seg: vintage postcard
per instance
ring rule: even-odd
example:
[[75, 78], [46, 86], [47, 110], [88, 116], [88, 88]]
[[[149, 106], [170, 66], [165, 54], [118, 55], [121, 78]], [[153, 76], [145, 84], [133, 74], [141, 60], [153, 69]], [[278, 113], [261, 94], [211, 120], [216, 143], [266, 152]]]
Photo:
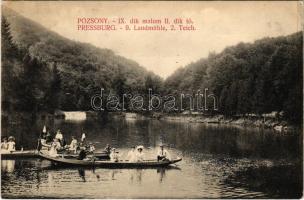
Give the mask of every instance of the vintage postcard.
[[186, 198], [227, 199], [235, 198], [242, 199], [301, 199], [303, 194], [303, 1], [2, 1], [1, 8], [1, 198], [8, 199], [176, 199]]

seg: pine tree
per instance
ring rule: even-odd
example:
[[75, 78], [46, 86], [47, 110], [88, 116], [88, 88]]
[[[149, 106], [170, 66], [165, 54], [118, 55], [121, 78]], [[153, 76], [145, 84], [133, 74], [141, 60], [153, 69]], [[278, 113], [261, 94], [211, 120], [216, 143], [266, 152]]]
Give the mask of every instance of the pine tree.
[[9, 24], [4, 16], [3, 18], [2, 16], [1, 29], [2, 27], [1, 34], [1, 58], [2, 56], [1, 65], [1, 81], [2, 85], [1, 89], [2, 95], [2, 109], [8, 111], [12, 109], [15, 103], [15, 91], [16, 77], [14, 73], [14, 66], [18, 61], [18, 54], [19, 56], [18, 50], [16, 46], [13, 42], [13, 41], [10, 30]]

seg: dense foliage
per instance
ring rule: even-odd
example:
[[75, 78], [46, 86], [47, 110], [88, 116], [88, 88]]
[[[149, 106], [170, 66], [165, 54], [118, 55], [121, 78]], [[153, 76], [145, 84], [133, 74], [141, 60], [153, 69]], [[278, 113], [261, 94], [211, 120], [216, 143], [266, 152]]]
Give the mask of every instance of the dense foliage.
[[200, 60], [176, 71], [176, 72], [165, 81], [165, 86], [168, 92], [177, 91], [190, 93], [199, 89], [209, 88], [218, 98], [219, 112], [226, 115], [260, 114], [275, 111], [283, 113], [283, 117], [294, 122], [301, 122], [303, 97], [302, 92], [303, 70], [302, 66], [303, 54], [302, 50], [303, 46], [303, 42], [302, 31], [285, 37], [269, 38], [262, 39], [250, 44], [241, 43], [235, 46], [227, 48], [219, 54], [211, 53], [208, 58]]
[[[162, 81], [159, 77], [143, 68], [133, 61], [114, 54], [111, 50], [105, 49], [101, 49], [89, 44], [72, 41], [44, 28], [40, 25], [15, 13], [15, 12], [4, 7], [3, 12], [2, 35], [2, 47], [5, 48], [2, 52], [2, 61], [3, 69], [2, 78], [4, 84], [2, 88], [4, 98], [2, 104], [4, 110], [14, 109], [28, 111], [32, 111], [47, 110], [52, 112], [56, 109], [69, 110], [87, 110], [91, 109], [90, 99], [95, 93], [100, 93], [100, 88], [104, 88], [107, 93], [121, 95], [122, 91], [137, 93], [145, 90], [146, 79], [161, 83]], [[18, 51], [19, 56], [15, 56]]]
[[[299, 123], [302, 117], [303, 88], [302, 83], [303, 78], [302, 74], [303, 44], [302, 32], [283, 37], [261, 39], [251, 44], [241, 43], [235, 46], [227, 48], [220, 53], [212, 53], [206, 58], [179, 69], [164, 81], [152, 73], [147, 71], [135, 62], [114, 54], [111, 50], [98, 48], [88, 44], [68, 40], [32, 21], [24, 18], [9, 9], [3, 9], [2, 32], [2, 107], [4, 111], [16, 110], [36, 112], [40, 110], [52, 112], [57, 109], [66, 110], [91, 110], [90, 98], [104, 88], [108, 93], [118, 95], [120, 99], [124, 93], [141, 94], [147, 95], [148, 88], [152, 88], [154, 93], [165, 95], [171, 94], [177, 97], [182, 93], [194, 95], [199, 90], [203, 93], [205, 87], [217, 97], [219, 108], [216, 112], [227, 116], [268, 113], [274, 111], [284, 113], [283, 117], [288, 120]], [[146, 97], [144, 104], [148, 104]], [[186, 106], [189, 102], [183, 101]], [[197, 105], [193, 106], [197, 110]]]

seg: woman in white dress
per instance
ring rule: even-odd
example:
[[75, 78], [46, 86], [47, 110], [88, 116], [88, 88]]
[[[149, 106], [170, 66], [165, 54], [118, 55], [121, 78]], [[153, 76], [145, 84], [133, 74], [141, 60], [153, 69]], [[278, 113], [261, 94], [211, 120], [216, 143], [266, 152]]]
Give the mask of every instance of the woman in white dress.
[[49, 155], [52, 157], [56, 157], [58, 156], [58, 152], [57, 151], [61, 146], [59, 140], [55, 138], [52, 144], [51, 145], [50, 152], [49, 150]]
[[119, 157], [118, 152], [117, 153], [115, 148], [112, 148], [110, 156], [111, 161], [118, 162], [119, 161]]
[[1, 153], [9, 153], [8, 148], [8, 144], [7, 137], [3, 138], [3, 139], [1, 143]]
[[135, 157], [137, 162], [141, 162], [144, 161], [144, 157], [143, 148], [145, 148], [141, 145], [137, 147], [137, 152], [135, 153]]
[[133, 146], [130, 151], [129, 151], [127, 155], [126, 160], [128, 160], [128, 162], [136, 162], [136, 157], [135, 152], [136, 154], [135, 147], [136, 146]]
[[75, 151], [73, 152], [76, 153], [78, 144], [77, 143], [77, 139], [73, 136], [72, 135], [72, 140], [69, 146], [69, 150], [71, 151]]
[[13, 152], [16, 151], [15, 146], [15, 138], [11, 136], [8, 138], [8, 150], [9, 152]]

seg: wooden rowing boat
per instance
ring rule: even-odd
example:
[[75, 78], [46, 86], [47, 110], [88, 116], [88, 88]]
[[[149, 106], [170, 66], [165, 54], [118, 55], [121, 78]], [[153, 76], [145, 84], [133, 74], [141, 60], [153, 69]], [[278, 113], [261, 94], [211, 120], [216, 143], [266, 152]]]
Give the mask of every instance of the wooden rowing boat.
[[48, 160], [55, 164], [59, 165], [70, 166], [92, 167], [111, 168], [142, 168], [161, 167], [165, 167], [178, 162], [182, 160], [182, 158], [178, 158], [173, 160], [160, 161], [154, 160], [146, 160], [142, 162], [130, 162], [122, 160], [121, 160], [117, 162], [106, 160], [96, 160], [92, 159], [84, 160], [78, 160], [78, 159], [61, 156], [56, 157], [52, 157], [48, 155], [41, 152], [40, 153], [39, 155], [43, 158]]
[[[24, 151], [4, 152], [2, 150], [1, 155], [1, 159], [6, 159], [31, 158], [39, 158], [40, 156], [38, 151], [36, 150], [26, 150]], [[93, 155], [99, 159], [106, 159], [104, 160], [110, 159], [109, 154], [110, 153], [102, 152], [97, 152]], [[63, 155], [66, 157], [75, 158], [77, 158], [79, 154], [69, 153], [64, 152], [59, 154], [60, 156]], [[44, 152], [47, 152], [45, 151], [41, 150]], [[90, 154], [89, 155], [90, 157]]]

